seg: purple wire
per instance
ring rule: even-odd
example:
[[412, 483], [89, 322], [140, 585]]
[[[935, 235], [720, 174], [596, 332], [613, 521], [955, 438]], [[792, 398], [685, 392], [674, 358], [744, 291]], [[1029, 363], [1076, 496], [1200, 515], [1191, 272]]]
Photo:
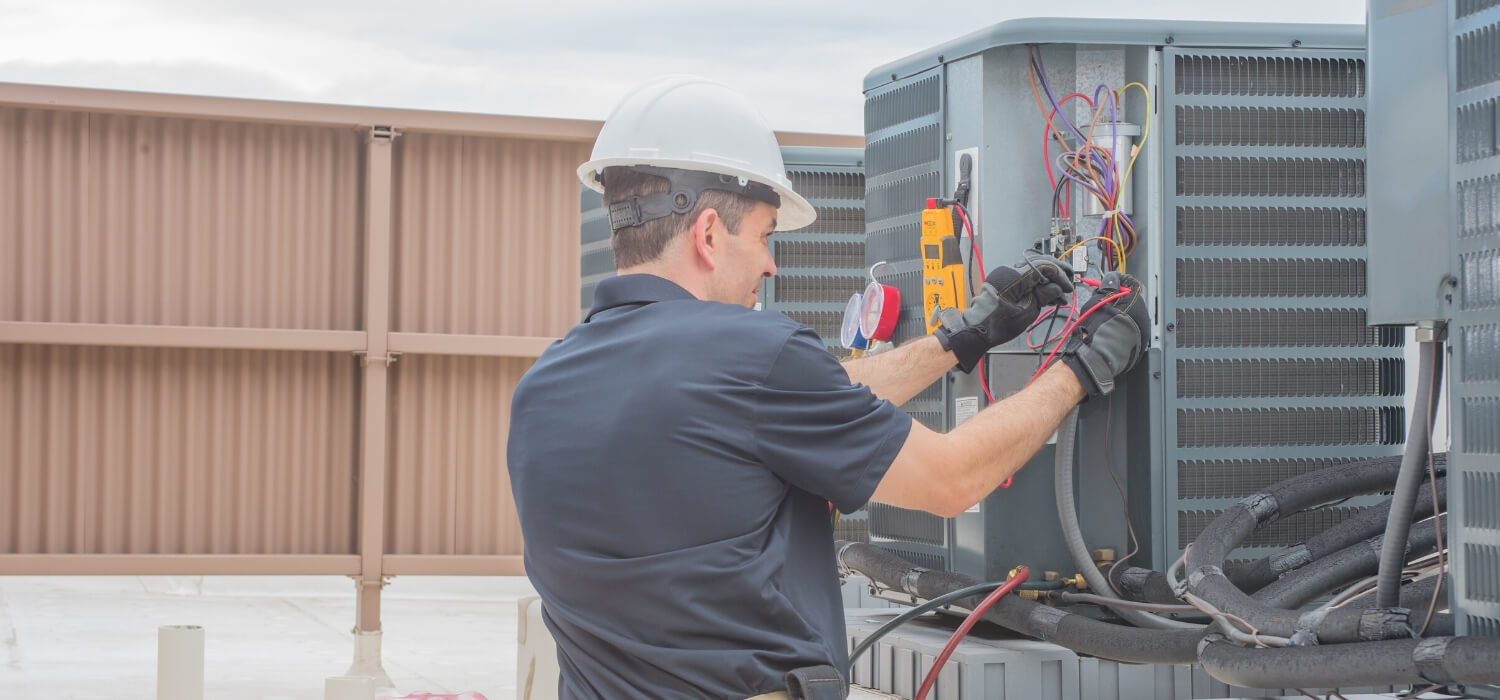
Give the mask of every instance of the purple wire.
[[1068, 118], [1056, 99], [1048, 81], [1042, 62], [1040, 48], [1032, 47], [1032, 62], [1041, 80], [1043, 88], [1057, 114], [1078, 139], [1081, 144], [1085, 139], [1083, 135]]

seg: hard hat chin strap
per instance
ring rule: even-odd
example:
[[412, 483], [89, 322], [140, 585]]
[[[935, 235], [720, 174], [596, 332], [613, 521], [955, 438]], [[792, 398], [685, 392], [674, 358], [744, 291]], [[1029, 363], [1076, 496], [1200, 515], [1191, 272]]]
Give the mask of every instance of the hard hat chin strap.
[[633, 166], [632, 170], [666, 179], [671, 183], [667, 192], [632, 197], [609, 206], [609, 218], [612, 232], [671, 215], [690, 212], [694, 207], [700, 194], [705, 190], [713, 189], [741, 195], [780, 208], [780, 197], [770, 186], [732, 175], [650, 166]]

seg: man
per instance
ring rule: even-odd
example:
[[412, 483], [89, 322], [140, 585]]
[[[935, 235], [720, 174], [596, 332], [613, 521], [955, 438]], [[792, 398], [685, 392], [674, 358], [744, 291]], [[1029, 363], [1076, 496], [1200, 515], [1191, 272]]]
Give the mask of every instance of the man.
[[608, 118], [579, 177], [606, 196], [619, 276], [599, 283], [588, 317], [545, 352], [516, 388], [507, 459], [525, 541], [526, 568], [543, 600], [546, 623], [558, 642], [562, 698], [743, 698], [784, 691], [790, 671], [822, 666], [846, 673], [847, 651], [827, 504], [849, 513], [871, 500], [952, 517], [985, 497], [1032, 456], [1085, 394], [1104, 394], [1140, 354], [1146, 320], [1133, 293], [1092, 312], [1071, 341], [1068, 362], [1052, 367], [1026, 388], [942, 435], [914, 422], [897, 408], [953, 367], [971, 371], [987, 350], [1020, 334], [1044, 307], [1073, 288], [1057, 261], [1043, 258], [994, 271], [968, 310], [933, 335], [841, 366], [813, 332], [780, 314], [752, 311], [763, 279], [777, 272], [768, 241], [775, 231], [806, 227], [816, 214], [789, 185], [774, 135], [747, 100], [720, 84], [676, 75], [648, 83], [627, 97]]

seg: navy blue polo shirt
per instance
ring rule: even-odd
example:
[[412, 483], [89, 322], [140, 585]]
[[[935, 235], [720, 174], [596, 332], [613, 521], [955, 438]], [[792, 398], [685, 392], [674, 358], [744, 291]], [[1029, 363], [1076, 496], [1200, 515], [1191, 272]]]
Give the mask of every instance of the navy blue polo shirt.
[[701, 300], [668, 280], [649, 275], [629, 275], [600, 281], [589, 317], [548, 349], [522, 379], [513, 398], [507, 460], [524, 539], [526, 570], [544, 601], [545, 619], [558, 644], [562, 698], [742, 698], [783, 688], [783, 675], [791, 669], [826, 663], [845, 671], [848, 653], [827, 502], [848, 513], [865, 504], [907, 438], [911, 417], [855, 384], [812, 331], [780, 314]]

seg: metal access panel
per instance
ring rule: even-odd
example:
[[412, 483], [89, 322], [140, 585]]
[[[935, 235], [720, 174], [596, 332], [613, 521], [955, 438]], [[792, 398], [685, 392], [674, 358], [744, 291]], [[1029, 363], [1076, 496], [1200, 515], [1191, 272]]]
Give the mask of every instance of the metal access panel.
[[[1500, 3], [1493, 0], [1460, 0], [1447, 2], [1452, 24], [1451, 75], [1452, 190], [1456, 209], [1451, 244], [1457, 261], [1457, 288], [1449, 339], [1453, 359], [1449, 375], [1452, 440], [1449, 468], [1453, 574], [1450, 602], [1459, 635], [1500, 636], [1500, 145], [1496, 139], [1500, 120]], [[1500, 698], [1500, 687], [1484, 690], [1469, 688], [1471, 693]]]
[[[1171, 560], [1229, 505], [1277, 481], [1336, 463], [1398, 453], [1405, 439], [1403, 330], [1370, 326], [1367, 314], [1366, 64], [1363, 50], [1287, 49], [1240, 51], [1169, 48], [1163, 53], [1166, 220], [1162, 273], [1163, 361], [1163, 435], [1168, 509], [1164, 545]], [[1363, 501], [1292, 515], [1255, 534], [1235, 557], [1257, 557], [1296, 543], [1354, 514]]]
[[[1407, 0], [1370, 0], [1368, 8], [1368, 79], [1367, 137], [1368, 321], [1377, 324], [1409, 324], [1448, 317], [1446, 294], [1450, 291], [1443, 282], [1453, 268], [1446, 234], [1450, 226], [1447, 79], [1448, 10], [1445, 3], [1414, 3]], [[1340, 125], [1341, 112], [1330, 110], [1313, 115], [1321, 125]]]

